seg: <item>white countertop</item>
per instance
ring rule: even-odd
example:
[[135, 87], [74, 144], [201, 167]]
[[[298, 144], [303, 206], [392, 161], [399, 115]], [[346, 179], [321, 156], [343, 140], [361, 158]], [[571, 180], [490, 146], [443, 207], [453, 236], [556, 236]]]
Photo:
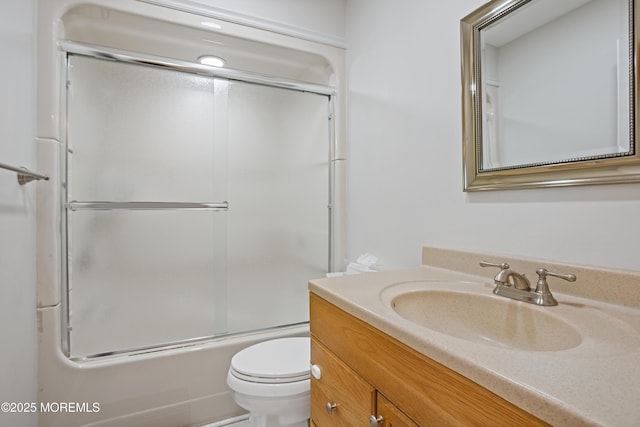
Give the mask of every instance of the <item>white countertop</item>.
[[414, 269], [369, 273], [314, 280], [309, 283], [310, 291], [429, 357], [476, 382], [507, 400], [555, 426], [599, 425], [604, 426], [640, 426], [640, 309], [553, 292], [560, 305], [553, 307], [539, 307], [511, 300], [506, 300], [515, 307], [524, 304], [538, 310], [547, 310], [586, 333], [582, 341], [577, 347], [559, 351], [531, 351], [500, 347], [458, 338], [418, 325], [397, 315], [384, 298], [383, 291], [393, 285], [427, 281], [438, 282], [442, 285], [462, 286], [495, 298], [503, 298], [492, 294], [493, 282], [485, 276], [479, 276], [441, 268], [422, 266]]

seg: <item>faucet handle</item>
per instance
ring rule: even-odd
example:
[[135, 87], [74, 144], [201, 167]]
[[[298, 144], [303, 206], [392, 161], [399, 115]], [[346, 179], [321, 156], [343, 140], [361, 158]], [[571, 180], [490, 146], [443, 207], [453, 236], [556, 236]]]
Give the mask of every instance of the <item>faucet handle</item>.
[[551, 272], [544, 268], [540, 268], [535, 271], [538, 275], [538, 280], [536, 286], [535, 292], [543, 303], [540, 305], [557, 305], [557, 302], [551, 293], [546, 278], [548, 276], [556, 277], [572, 282], [576, 281], [576, 275], [572, 274], [564, 274]]
[[505, 270], [510, 268], [509, 264], [505, 262], [499, 263], [494, 263], [486, 261], [480, 261], [479, 265], [482, 267], [497, 267], [501, 269], [501, 270]]
[[546, 276], [550, 276], [560, 278], [570, 282], [572, 282], [576, 281], [576, 275], [572, 274], [567, 274], [557, 273], [551, 272], [544, 268], [540, 268], [536, 270], [536, 271], [539, 281], [541, 280], [546, 281]]

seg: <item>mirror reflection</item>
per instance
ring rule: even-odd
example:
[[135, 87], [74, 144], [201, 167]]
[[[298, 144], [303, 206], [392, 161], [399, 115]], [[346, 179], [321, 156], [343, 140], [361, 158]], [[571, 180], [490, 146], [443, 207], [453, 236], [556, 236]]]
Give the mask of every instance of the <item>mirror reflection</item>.
[[485, 170], [570, 161], [588, 158], [624, 155], [631, 152], [629, 107], [631, 77], [629, 6], [626, 0], [539, 0], [529, 2], [479, 31], [482, 116], [481, 131], [481, 170]]
[[640, 37], [636, 32], [639, 0], [492, 0], [461, 19], [462, 111], [464, 191], [476, 191], [640, 182], [640, 155], [635, 147], [635, 124], [638, 120], [636, 62]]

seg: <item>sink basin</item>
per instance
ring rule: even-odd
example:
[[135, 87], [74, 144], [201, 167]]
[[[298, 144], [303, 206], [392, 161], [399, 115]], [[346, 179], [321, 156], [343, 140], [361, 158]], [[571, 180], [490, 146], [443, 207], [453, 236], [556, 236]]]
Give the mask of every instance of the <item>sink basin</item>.
[[423, 327], [464, 340], [483, 343], [501, 347], [529, 351], [555, 351], [566, 350], [578, 346], [582, 340], [581, 334], [573, 326], [548, 312], [548, 308], [539, 307], [488, 294], [438, 289], [404, 291], [392, 297], [389, 302], [392, 309], [403, 318]]

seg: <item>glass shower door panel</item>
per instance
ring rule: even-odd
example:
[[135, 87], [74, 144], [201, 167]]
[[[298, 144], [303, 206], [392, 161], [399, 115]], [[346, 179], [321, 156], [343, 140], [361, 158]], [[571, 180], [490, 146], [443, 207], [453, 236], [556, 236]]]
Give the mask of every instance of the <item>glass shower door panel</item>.
[[183, 202], [224, 200], [226, 157], [225, 122], [215, 119], [217, 111], [226, 109], [226, 81], [175, 71], [70, 55], [68, 101], [68, 109], [69, 181], [68, 200], [132, 201], [137, 200]]
[[228, 193], [233, 209], [228, 218], [228, 323], [230, 332], [251, 330], [308, 321], [308, 280], [326, 275], [328, 267], [329, 217], [328, 213], [329, 193], [329, 100], [326, 96], [232, 81], [229, 88], [228, 133]]
[[220, 228], [224, 228], [225, 212], [189, 211], [150, 212], [136, 211], [78, 211], [70, 213], [69, 239], [70, 243], [69, 299], [71, 310], [71, 351], [73, 357], [106, 353], [147, 347], [201, 337], [206, 337], [226, 332], [226, 315], [224, 265], [214, 254], [226, 250], [224, 238], [216, 239]]
[[[70, 350], [73, 357], [125, 350], [218, 334], [226, 332], [226, 212], [208, 211], [160, 210], [150, 211], [111, 210], [107, 211], [71, 210], [67, 214], [67, 223]], [[147, 202], [226, 202], [226, 81], [168, 70], [82, 57], [71, 56], [69, 67], [67, 157], [67, 197], [68, 201]]]

